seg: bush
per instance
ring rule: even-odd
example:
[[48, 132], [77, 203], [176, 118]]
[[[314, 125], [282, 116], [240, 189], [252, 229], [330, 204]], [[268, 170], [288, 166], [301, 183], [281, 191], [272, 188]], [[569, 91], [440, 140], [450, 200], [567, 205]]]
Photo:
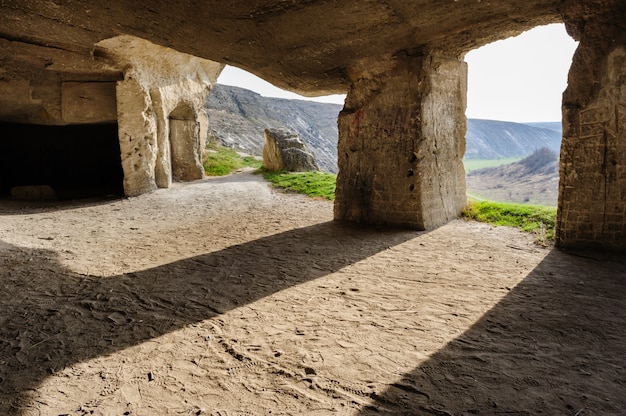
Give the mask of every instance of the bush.
[[558, 155], [553, 151], [547, 147], [543, 147], [538, 149], [537, 149], [530, 155], [519, 162], [521, 164], [527, 167], [528, 170], [532, 172], [537, 172], [543, 167], [549, 164], [558, 160]]

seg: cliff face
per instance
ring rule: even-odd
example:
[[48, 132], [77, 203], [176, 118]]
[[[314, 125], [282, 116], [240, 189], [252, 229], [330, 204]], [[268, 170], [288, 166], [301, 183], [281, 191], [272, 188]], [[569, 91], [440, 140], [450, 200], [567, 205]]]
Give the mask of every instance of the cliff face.
[[337, 139], [338, 135], [337, 120], [341, 105], [264, 97], [246, 89], [218, 84], [213, 88], [206, 101], [205, 108], [209, 116], [209, 136], [217, 139], [222, 143], [230, 147], [260, 156], [263, 151], [264, 129], [269, 128], [286, 129], [297, 133], [313, 150], [321, 169], [333, 173], [337, 172]]

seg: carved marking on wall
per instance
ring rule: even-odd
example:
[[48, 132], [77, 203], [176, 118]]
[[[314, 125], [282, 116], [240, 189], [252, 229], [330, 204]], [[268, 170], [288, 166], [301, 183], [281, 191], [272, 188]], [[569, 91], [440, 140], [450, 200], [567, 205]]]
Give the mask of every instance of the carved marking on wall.
[[360, 133], [360, 127], [361, 121], [364, 115], [364, 111], [363, 109], [359, 109], [355, 114], [353, 119], [352, 126], [354, 130], [355, 137], [358, 137]]
[[607, 107], [596, 108], [598, 107], [580, 111], [579, 116], [580, 124], [579, 122], [580, 127], [579, 138], [590, 138], [595, 136], [599, 136], [603, 134], [609, 122], [608, 116], [610, 112]]

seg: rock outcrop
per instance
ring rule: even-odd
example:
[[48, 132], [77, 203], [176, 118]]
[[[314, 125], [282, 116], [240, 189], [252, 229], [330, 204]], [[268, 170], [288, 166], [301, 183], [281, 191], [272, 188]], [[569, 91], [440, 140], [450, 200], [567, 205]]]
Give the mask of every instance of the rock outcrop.
[[265, 141], [263, 151], [263, 167], [269, 170], [274, 171], [303, 172], [320, 170], [315, 159], [313, 153], [297, 134], [289, 131], [276, 129], [265, 129], [264, 134]]

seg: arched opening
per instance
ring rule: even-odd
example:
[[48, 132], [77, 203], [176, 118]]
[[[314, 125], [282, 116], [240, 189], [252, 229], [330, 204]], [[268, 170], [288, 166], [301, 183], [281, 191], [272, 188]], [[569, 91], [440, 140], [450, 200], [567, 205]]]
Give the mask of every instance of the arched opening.
[[509, 202], [553, 206], [557, 206], [558, 190], [558, 159], [562, 137], [561, 108], [562, 94], [567, 85], [567, 75], [577, 43], [568, 36], [563, 24], [554, 24], [535, 28], [516, 37], [492, 43], [468, 53], [465, 59], [468, 63], [468, 104], [467, 108], [468, 128], [464, 161], [466, 167], [468, 195], [473, 198]]
[[185, 103], [180, 103], [170, 114], [168, 119], [169, 129], [170, 154], [172, 179], [182, 181], [188, 181], [202, 178], [201, 164], [200, 171], [198, 167], [200, 162], [198, 156], [200, 151], [199, 126], [195, 118], [194, 112], [191, 106]]
[[10, 196], [20, 199], [68, 199], [110, 195], [123, 196], [123, 178], [117, 123], [53, 126], [2, 122], [0, 126], [0, 194], [5, 197]]

